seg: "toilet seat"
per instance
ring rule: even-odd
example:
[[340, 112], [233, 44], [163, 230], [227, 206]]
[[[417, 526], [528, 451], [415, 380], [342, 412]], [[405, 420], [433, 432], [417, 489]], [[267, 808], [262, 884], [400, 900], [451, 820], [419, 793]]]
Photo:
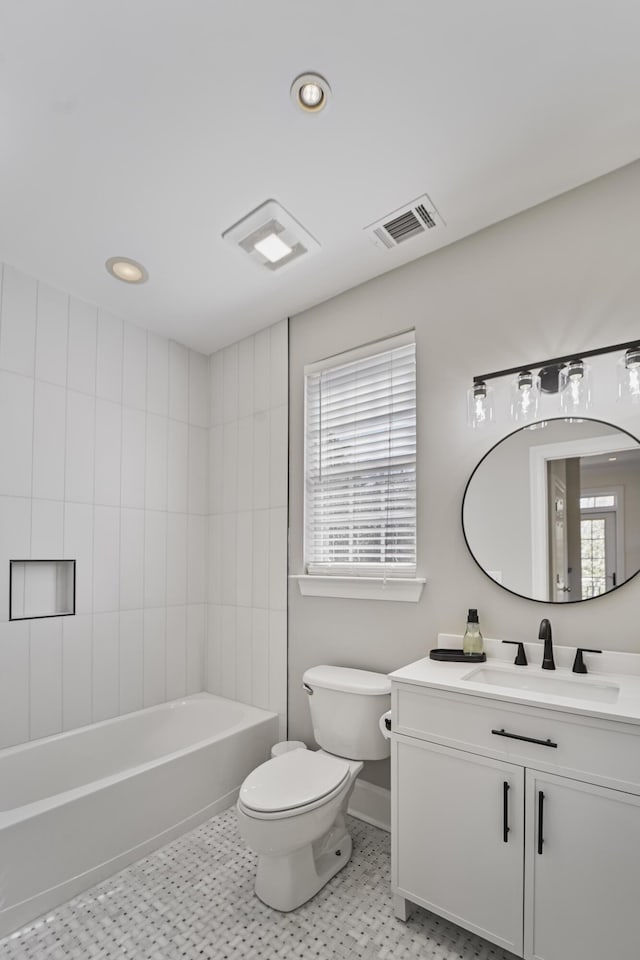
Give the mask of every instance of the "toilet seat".
[[327, 801], [340, 792], [350, 776], [350, 766], [347, 761], [322, 753], [303, 750], [296, 750], [261, 764], [248, 776], [241, 787], [239, 801], [249, 816], [261, 819], [277, 819], [306, 812]]

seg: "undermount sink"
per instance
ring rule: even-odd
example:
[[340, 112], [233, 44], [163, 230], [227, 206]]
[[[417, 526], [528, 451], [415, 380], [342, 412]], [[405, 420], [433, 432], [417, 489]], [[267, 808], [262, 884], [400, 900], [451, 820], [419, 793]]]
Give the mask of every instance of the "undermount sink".
[[489, 685], [553, 695], [577, 700], [612, 703], [617, 701], [620, 688], [615, 684], [592, 680], [585, 680], [571, 677], [566, 678], [543, 674], [530, 667], [523, 667], [516, 670], [484, 666], [476, 669], [465, 675], [462, 680]]

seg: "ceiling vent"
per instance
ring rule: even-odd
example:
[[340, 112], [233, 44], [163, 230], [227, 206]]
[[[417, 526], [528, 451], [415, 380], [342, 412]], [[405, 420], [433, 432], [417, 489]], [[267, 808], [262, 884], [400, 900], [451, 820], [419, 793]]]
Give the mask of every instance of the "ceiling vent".
[[380, 220], [364, 228], [372, 241], [375, 245], [384, 249], [392, 249], [399, 246], [409, 240], [419, 237], [426, 236], [428, 232], [445, 225], [428, 195], [424, 194], [408, 204], [392, 212]]
[[319, 249], [320, 245], [310, 233], [275, 200], [268, 200], [222, 234], [223, 239], [247, 253], [254, 261], [272, 271], [276, 271], [305, 254]]

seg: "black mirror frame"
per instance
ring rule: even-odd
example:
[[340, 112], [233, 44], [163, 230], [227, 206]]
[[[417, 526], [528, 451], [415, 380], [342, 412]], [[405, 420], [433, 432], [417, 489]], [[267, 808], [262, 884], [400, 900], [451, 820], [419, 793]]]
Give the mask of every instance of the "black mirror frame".
[[[564, 607], [574, 604], [583, 603], [608, 597], [635, 579], [640, 572], [640, 568], [622, 582], [604, 593], [591, 597], [563, 601], [538, 599], [517, 592], [493, 579], [482, 566], [476, 557], [468, 541], [464, 524], [464, 510], [467, 493], [473, 477], [482, 464], [499, 445], [515, 434], [538, 423], [548, 423], [556, 421], [565, 421], [578, 418], [562, 417], [551, 417], [518, 427], [498, 440], [482, 457], [475, 466], [466, 484], [462, 499], [461, 510], [461, 525], [464, 540], [469, 553], [475, 563], [489, 581], [512, 595], [531, 602], [541, 604], [551, 604]], [[632, 439], [640, 446], [640, 440], [629, 431], [612, 423], [592, 417], [583, 417], [579, 419], [601, 424], [619, 431]]]

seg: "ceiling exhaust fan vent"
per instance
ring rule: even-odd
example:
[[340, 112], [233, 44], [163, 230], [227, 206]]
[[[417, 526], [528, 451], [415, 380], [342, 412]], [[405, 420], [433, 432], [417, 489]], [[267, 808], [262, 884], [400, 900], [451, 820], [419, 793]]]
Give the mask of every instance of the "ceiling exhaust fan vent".
[[429, 231], [445, 225], [429, 197], [425, 194], [408, 204], [392, 212], [380, 220], [363, 228], [374, 244], [385, 249], [392, 249], [411, 239], [427, 235]]

